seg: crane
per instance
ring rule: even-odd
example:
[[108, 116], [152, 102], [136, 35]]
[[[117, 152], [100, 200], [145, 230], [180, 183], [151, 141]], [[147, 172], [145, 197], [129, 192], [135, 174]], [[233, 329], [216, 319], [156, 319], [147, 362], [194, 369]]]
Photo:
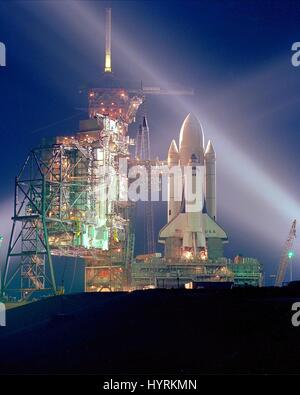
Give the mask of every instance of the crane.
[[289, 259], [291, 259], [292, 255], [291, 249], [293, 245], [294, 240], [296, 236], [296, 221], [295, 219], [292, 223], [288, 237], [286, 241], [283, 249], [279, 266], [275, 282], [275, 286], [281, 286], [285, 278], [287, 268]]

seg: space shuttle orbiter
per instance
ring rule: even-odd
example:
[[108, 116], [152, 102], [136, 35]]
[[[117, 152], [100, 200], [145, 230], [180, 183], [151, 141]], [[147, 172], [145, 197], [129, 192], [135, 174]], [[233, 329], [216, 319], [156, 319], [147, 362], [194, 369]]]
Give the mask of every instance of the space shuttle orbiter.
[[[172, 140], [168, 153], [168, 169], [180, 168], [182, 176], [181, 183], [176, 183], [175, 173], [169, 172], [168, 179], [168, 222], [159, 232], [159, 242], [165, 244], [165, 258], [186, 258], [214, 259], [223, 256], [223, 245], [228, 239], [226, 233], [216, 221], [216, 157], [212, 143], [208, 142], [206, 150], [204, 150], [204, 135], [198, 119], [192, 114], [188, 114], [183, 123], [180, 132], [178, 150], [175, 140]], [[199, 196], [199, 201], [191, 208], [185, 192], [187, 188], [200, 191]], [[191, 171], [191, 178], [187, 179], [184, 172], [189, 166]], [[180, 194], [178, 194], [178, 188], [181, 188]]]

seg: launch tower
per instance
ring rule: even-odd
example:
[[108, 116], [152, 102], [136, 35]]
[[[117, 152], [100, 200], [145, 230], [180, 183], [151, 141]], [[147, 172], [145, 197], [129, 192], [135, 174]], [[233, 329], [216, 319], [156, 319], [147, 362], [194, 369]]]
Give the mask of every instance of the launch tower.
[[[126, 181], [127, 172], [121, 174], [120, 159], [129, 160], [129, 146], [135, 143], [128, 135], [128, 125], [134, 121], [137, 112], [144, 99], [143, 93], [138, 91], [130, 92], [122, 87], [115, 87], [112, 82], [111, 45], [111, 9], [106, 12], [106, 33], [105, 44], [104, 87], [91, 88], [88, 92], [88, 112], [89, 118], [80, 122], [79, 131], [73, 135], [56, 137], [51, 143], [44, 144], [30, 152], [20, 173], [16, 178], [15, 191], [15, 205], [12, 230], [3, 278], [2, 293], [7, 292], [11, 283], [17, 274], [21, 275], [21, 293], [23, 298], [28, 297], [35, 291], [52, 290], [55, 294], [59, 291], [56, 284], [52, 261], [52, 255], [79, 257], [85, 259], [85, 291], [120, 290], [128, 289], [130, 281], [130, 265], [133, 255], [134, 237], [131, 218], [132, 203], [119, 200], [120, 186]], [[50, 277], [46, 271], [46, 260], [50, 269]], [[15, 265], [10, 265], [13, 258]]]

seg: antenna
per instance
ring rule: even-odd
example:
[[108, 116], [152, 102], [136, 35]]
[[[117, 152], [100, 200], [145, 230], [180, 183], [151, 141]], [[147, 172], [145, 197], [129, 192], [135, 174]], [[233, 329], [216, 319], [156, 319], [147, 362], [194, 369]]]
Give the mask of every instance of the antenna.
[[111, 63], [111, 8], [107, 8], [106, 11], [106, 19], [105, 38], [105, 65], [104, 72], [106, 73], [110, 73], [112, 72]]

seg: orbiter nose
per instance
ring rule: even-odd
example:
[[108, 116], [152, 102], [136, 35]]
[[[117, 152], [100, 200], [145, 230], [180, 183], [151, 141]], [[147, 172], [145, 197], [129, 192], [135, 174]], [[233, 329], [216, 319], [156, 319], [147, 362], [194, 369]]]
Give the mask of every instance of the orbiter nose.
[[183, 166], [187, 165], [192, 155], [196, 155], [198, 161], [202, 166], [204, 163], [204, 137], [202, 129], [199, 120], [192, 114], [190, 112], [183, 122], [180, 132], [179, 141], [179, 146], [180, 164]]

